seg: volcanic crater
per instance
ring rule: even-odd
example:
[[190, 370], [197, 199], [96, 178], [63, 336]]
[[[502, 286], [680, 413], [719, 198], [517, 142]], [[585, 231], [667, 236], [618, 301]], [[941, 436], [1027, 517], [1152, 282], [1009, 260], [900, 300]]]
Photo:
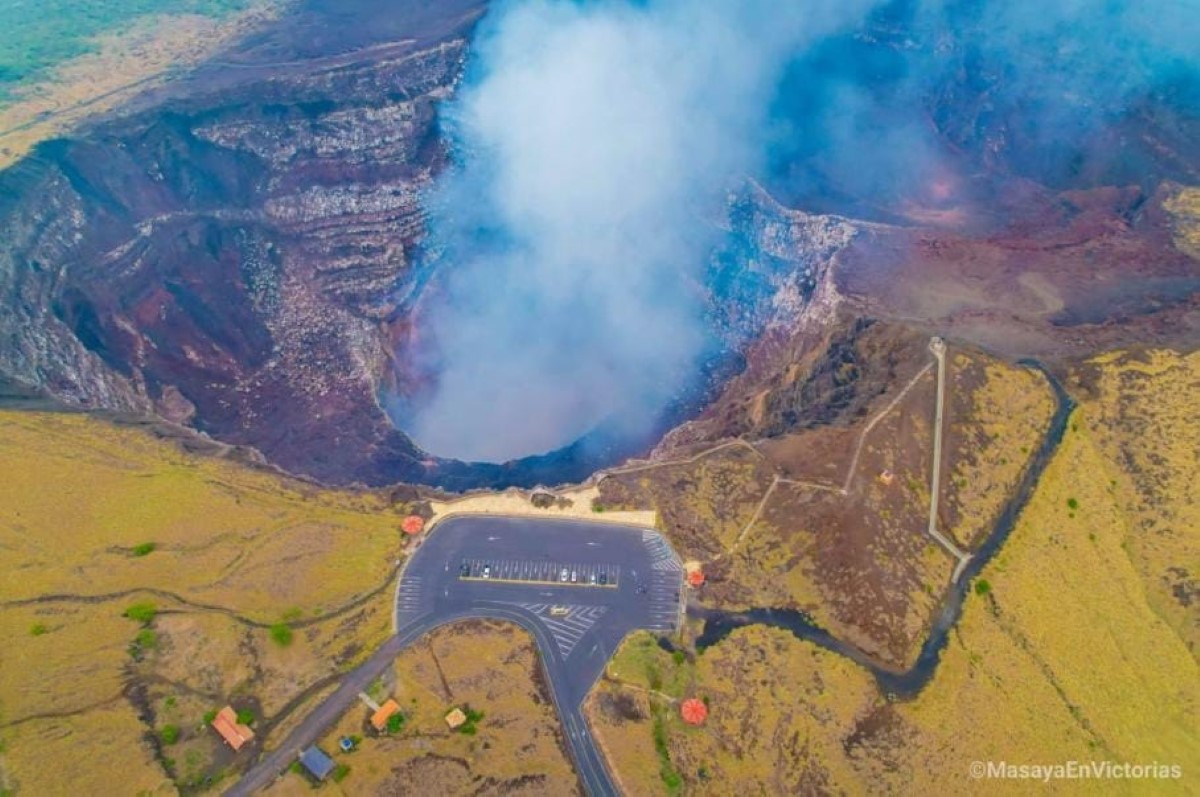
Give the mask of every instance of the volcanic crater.
[[[1133, 109], [1080, 148], [1092, 154], [1119, 129], [1129, 132], [1107, 158], [1039, 182], [1023, 142], [1010, 136], [1022, 119], [979, 111], [986, 88], [968, 82], [939, 88], [973, 98], [930, 120], [955, 155], [914, 194], [876, 198], [832, 191], [813, 204], [787, 180], [745, 181], [714, 224], [724, 233], [699, 284], [680, 288], [701, 292], [717, 348], [699, 368], [695, 382], [639, 439], [613, 437], [603, 428], [562, 450], [503, 464], [457, 462], [423, 451], [392, 423], [384, 407], [425, 378], [402, 354], [421, 331], [415, 308], [440, 277], [423, 263], [424, 194], [450, 160], [438, 126], [438, 108], [457, 90], [483, 5], [475, 2], [385, 4], [361, 1], [350, 3], [311, 2], [170, 86], [145, 93], [119, 113], [50, 143], [0, 175], [0, 293], [8, 310], [0, 320], [0, 375], [68, 406], [159, 417], [224, 442], [255, 449], [276, 466], [332, 484], [409, 482], [455, 489], [576, 482], [621, 459], [739, 434], [749, 424], [779, 435], [797, 424], [839, 423], [878, 370], [904, 370], [899, 362], [850, 363], [840, 342], [870, 319], [958, 338], [1010, 357], [1037, 355], [1050, 362], [1105, 346], [1196, 340], [1200, 281], [1195, 259], [1177, 246], [1180, 218], [1166, 208], [1195, 174], [1200, 138], [1192, 111]], [[763, 383], [785, 377], [798, 355], [826, 362], [815, 371], [867, 377], [796, 398], [797, 411], [751, 409]], [[898, 45], [894, 36], [859, 40], [882, 52]], [[1130, 163], [1139, 165], [1138, 182], [1126, 181]], [[812, 214], [781, 202], [822, 209]]]

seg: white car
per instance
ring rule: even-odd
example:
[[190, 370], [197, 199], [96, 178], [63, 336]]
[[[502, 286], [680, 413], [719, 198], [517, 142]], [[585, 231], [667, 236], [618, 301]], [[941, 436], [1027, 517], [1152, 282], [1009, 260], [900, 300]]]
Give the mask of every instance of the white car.
[[570, 577], [570, 581], [573, 583], [577, 582], [578, 578], [578, 574], [577, 571], [572, 571]]
[[486, 579], [486, 578], [490, 578], [490, 566], [484, 566], [482, 573], [482, 577]]
[[568, 580], [569, 574], [568, 570], [565, 567], [561, 572], [560, 577], [560, 581], [565, 582]]

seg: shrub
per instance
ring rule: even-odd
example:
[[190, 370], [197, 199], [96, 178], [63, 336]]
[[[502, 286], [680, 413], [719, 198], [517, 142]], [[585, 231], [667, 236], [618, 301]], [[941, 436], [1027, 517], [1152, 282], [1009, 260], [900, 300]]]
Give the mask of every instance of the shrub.
[[143, 557], [153, 552], [156, 548], [156, 543], [152, 542], [144, 542], [133, 547], [132, 554], [135, 557]]
[[991, 589], [990, 583], [984, 579], [980, 579], [975, 582], [974, 589], [975, 593], [980, 596], [984, 596], [990, 593]]
[[160, 738], [165, 745], [172, 745], [179, 741], [180, 734], [180, 730], [178, 726], [171, 724], [161, 727], [159, 734]]
[[339, 763], [332, 772], [332, 778], [334, 782], [339, 783], [346, 778], [350, 771], [349, 765], [344, 763]]
[[206, 712], [203, 716], [203, 723], [206, 725], [210, 725], [214, 721], [216, 717], [218, 712], [214, 709]]
[[670, 758], [666, 724], [661, 710], [655, 710], [652, 729], [652, 736], [655, 750], [660, 761], [660, 776], [669, 793], [675, 794], [682, 788], [682, 778]]
[[303, 770], [302, 766], [299, 761], [295, 761], [290, 765], [289, 770], [293, 773], [299, 775], [303, 775]]
[[480, 711], [475, 711], [468, 706], [464, 706], [463, 710], [467, 720], [457, 730], [466, 735], [475, 735], [477, 732], [477, 723], [484, 718], [484, 713]]
[[125, 611], [123, 616], [146, 625], [152, 622], [157, 614], [157, 609], [154, 603], [144, 602], [131, 605]]
[[676, 666], [683, 664], [686, 658], [685, 653], [681, 650], [676, 650], [672, 652], [672, 658]]
[[388, 718], [386, 724], [386, 729], [387, 733], [392, 734], [398, 733], [404, 725], [406, 718], [402, 713], [397, 712]]
[[152, 650], [158, 647], [158, 636], [153, 630], [147, 629], [141, 629], [135, 638], [135, 645], [141, 651]]
[[1079, 503], [1076, 498], [1072, 497], [1067, 499], [1067, 507], [1073, 511], [1078, 509]]
[[292, 643], [293, 639], [293, 632], [290, 626], [285, 623], [278, 623], [271, 626], [269, 630], [270, 637], [279, 647], [286, 647]]
[[43, 635], [49, 632], [48, 626], [39, 623], [33, 625], [30, 629], [30, 634], [35, 637]]
[[236, 718], [238, 723], [246, 726], [252, 725], [255, 721], [255, 715], [250, 709], [243, 709], [236, 712]]

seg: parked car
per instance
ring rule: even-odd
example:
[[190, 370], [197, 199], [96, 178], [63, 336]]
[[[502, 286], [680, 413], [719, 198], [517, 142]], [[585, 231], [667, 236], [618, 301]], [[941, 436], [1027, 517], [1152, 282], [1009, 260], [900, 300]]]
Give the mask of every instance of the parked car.
[[607, 585], [607, 574], [603, 572], [599, 573], [599, 585]]
[[482, 577], [486, 579], [490, 577], [490, 565], [485, 565], [482, 572]]
[[571, 583], [576, 583], [578, 580], [578, 572], [573, 570], [570, 575], [570, 579]]
[[560, 582], [568, 582], [569, 573], [568, 569], [564, 568], [561, 572], [560, 577]]

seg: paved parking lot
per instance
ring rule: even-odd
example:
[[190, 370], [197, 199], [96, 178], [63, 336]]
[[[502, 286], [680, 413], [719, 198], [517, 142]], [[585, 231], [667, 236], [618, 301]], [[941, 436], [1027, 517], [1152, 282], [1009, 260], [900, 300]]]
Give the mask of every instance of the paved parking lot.
[[582, 702], [625, 635], [638, 628], [670, 634], [681, 620], [683, 566], [658, 531], [587, 522], [494, 517], [465, 517], [444, 521], [424, 542], [407, 567], [397, 591], [397, 629], [402, 636], [435, 625], [450, 616], [475, 614], [507, 617], [531, 630], [538, 644], [553, 695], [563, 721], [567, 741], [590, 793], [616, 793], [581, 712]]
[[545, 558], [533, 560], [515, 560], [470, 558], [462, 560], [459, 570], [459, 578], [465, 580], [473, 579], [538, 584], [559, 584], [583, 587], [602, 587], [617, 588], [621, 569], [619, 565], [599, 563], [558, 562]]
[[395, 655], [436, 627], [476, 616], [518, 623], [530, 633], [537, 645], [565, 738], [585, 790], [592, 795], [614, 795], [618, 793], [581, 711], [582, 703], [620, 642], [633, 630], [644, 629], [671, 634], [682, 618], [683, 569], [677, 557], [657, 531], [578, 521], [473, 516], [447, 520], [437, 526], [413, 554], [397, 586], [395, 609], [396, 633], [362, 665], [347, 675], [339, 686], [228, 792], [244, 796], [263, 786], [294, 761], [295, 751], [311, 744], [357, 700], [357, 694], [394, 663]]

